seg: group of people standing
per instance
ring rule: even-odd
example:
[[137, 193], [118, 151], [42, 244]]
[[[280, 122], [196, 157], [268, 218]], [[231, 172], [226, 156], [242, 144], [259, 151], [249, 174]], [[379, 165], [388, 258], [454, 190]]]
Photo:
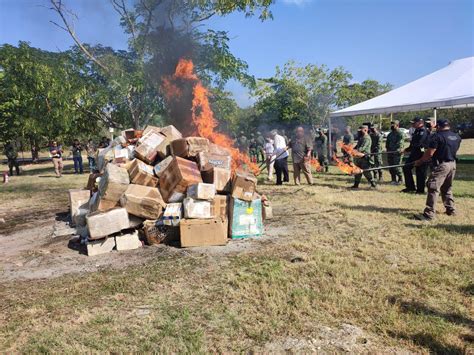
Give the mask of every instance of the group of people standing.
[[[72, 155], [75, 174], [84, 174], [83, 157], [83, 152], [87, 152], [88, 165], [91, 172], [96, 169], [96, 153], [98, 148], [103, 148], [108, 147], [110, 143], [110, 139], [103, 137], [102, 138], [98, 145], [91, 139], [89, 139], [87, 144], [83, 144], [77, 139], [74, 140], [70, 148], [70, 155]], [[63, 158], [64, 151], [61, 144], [56, 141], [52, 141], [49, 147], [49, 152], [54, 166], [56, 177], [62, 177], [63, 167], [64, 169]]]

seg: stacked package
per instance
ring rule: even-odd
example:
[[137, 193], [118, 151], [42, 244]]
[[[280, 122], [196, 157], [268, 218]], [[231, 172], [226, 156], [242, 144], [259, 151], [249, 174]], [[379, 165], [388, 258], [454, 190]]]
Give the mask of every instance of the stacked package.
[[175, 243], [179, 242], [182, 247], [225, 245], [229, 238], [236, 239], [263, 235], [263, 216], [271, 217], [271, 208], [266, 198], [258, 195], [256, 191], [257, 179], [251, 174], [239, 171], [233, 173], [231, 169], [232, 161], [230, 152], [226, 148], [218, 146], [201, 137], [184, 137], [174, 126], [159, 127], [149, 126], [143, 131], [127, 129], [106, 148], [100, 149], [97, 156], [98, 170], [90, 175], [86, 190], [70, 190], [71, 218], [86, 243], [88, 255], [96, 255], [115, 250], [135, 249], [142, 246], [141, 238], [148, 244]]

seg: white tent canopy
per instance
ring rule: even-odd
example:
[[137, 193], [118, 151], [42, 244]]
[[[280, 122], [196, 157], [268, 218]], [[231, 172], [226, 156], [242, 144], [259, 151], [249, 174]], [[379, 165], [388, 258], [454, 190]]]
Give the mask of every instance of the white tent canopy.
[[400, 112], [416, 111], [439, 108], [456, 107], [466, 107], [474, 105], [474, 57], [465, 58], [453, 61], [447, 66], [439, 70], [391, 91], [366, 101], [331, 113], [330, 117], [352, 116], [370, 114], [384, 114]]

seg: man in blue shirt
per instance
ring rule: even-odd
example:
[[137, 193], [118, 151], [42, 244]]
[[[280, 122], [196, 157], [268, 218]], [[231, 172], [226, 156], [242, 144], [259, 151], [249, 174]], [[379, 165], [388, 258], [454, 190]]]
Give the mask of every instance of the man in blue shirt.
[[459, 135], [450, 130], [450, 125], [448, 120], [439, 120], [436, 127], [438, 131], [431, 136], [426, 150], [423, 156], [415, 162], [415, 166], [420, 166], [431, 160], [433, 165], [433, 169], [427, 183], [428, 193], [426, 202], [426, 206], [423, 213], [419, 215], [414, 215], [417, 220], [431, 221], [435, 216], [435, 208], [437, 199], [440, 192], [446, 210], [446, 214], [451, 216], [456, 214], [455, 206], [452, 191], [452, 184], [454, 179], [456, 168], [456, 155], [461, 143], [461, 139]]

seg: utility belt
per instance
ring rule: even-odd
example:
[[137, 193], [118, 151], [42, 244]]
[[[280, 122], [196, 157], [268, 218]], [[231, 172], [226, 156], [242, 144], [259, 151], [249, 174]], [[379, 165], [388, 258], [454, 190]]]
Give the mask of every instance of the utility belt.
[[433, 165], [436, 166], [440, 165], [444, 163], [453, 162], [455, 162], [455, 160], [442, 160], [434, 159], [433, 161]]

